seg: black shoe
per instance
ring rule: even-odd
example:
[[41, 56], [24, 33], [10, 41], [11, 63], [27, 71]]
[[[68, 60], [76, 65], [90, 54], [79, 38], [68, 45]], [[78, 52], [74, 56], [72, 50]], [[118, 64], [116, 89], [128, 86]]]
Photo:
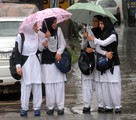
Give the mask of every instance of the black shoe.
[[34, 110], [34, 115], [38, 117], [41, 115], [40, 110]]
[[28, 116], [27, 115], [27, 111], [25, 110], [21, 110], [20, 115], [22, 117]]
[[105, 108], [101, 107], [98, 107], [98, 112], [101, 113], [105, 112]]
[[58, 110], [58, 115], [64, 115], [64, 109], [60, 110]]
[[54, 109], [50, 109], [52, 110], [48, 110], [47, 113], [49, 115], [55, 114], [54, 113]]
[[121, 108], [116, 108], [115, 111], [116, 114], [121, 113], [121, 111], [122, 113]]
[[89, 108], [84, 107], [83, 109], [83, 113], [86, 114], [86, 113], [90, 113], [90, 108], [91, 110], [90, 106]]
[[105, 108], [105, 112], [109, 113], [114, 111], [112, 110], [114, 109], [111, 109]]

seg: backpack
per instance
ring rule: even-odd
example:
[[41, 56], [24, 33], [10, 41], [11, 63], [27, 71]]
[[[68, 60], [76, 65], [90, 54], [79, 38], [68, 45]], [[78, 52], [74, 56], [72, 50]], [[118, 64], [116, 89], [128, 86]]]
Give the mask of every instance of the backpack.
[[68, 73], [71, 69], [71, 57], [72, 59], [71, 54], [65, 47], [65, 49], [61, 56], [62, 56], [61, 60], [59, 62], [55, 60], [55, 64], [58, 69], [63, 73]]
[[[114, 63], [113, 59], [109, 59], [104, 55], [100, 55], [102, 54], [97, 53], [96, 64], [96, 69], [99, 71], [101, 71], [101, 76], [104, 72], [105, 73], [106, 70], [110, 69], [110, 71], [113, 75], [114, 69]], [[105, 51], [105, 50], [108, 51], [113, 51], [114, 52], [110, 46], [107, 48], [107, 50], [101, 46], [101, 49]], [[118, 36], [116, 32], [114, 31], [113, 30], [112, 34], [115, 34], [117, 38], [117, 42], [118, 40]]]
[[[20, 80], [21, 78], [21, 76], [17, 74], [16, 67], [16, 63], [15, 56], [16, 58], [15, 53], [15, 47], [14, 47], [11, 55], [9, 59], [9, 63], [10, 67], [9, 66], [10, 73], [13, 78], [17, 80]], [[20, 33], [22, 41], [22, 42], [21, 46], [22, 44], [21, 49], [21, 53], [22, 55], [23, 46], [25, 39], [25, 37], [23, 33]], [[21, 63], [21, 59], [20, 57], [20, 61]]]
[[108, 69], [112, 70], [111, 72], [113, 73], [113, 71], [112, 68], [114, 65], [113, 64], [114, 62], [106, 57], [105, 55], [100, 55], [102, 54], [97, 53], [96, 64], [96, 68], [99, 72], [100, 70], [102, 75], [107, 69]]
[[[61, 56], [61, 60], [59, 62], [55, 60], [55, 62], [54, 62], [57, 68], [63, 73], [68, 73], [71, 69], [71, 60], [72, 62], [71, 58], [72, 60], [71, 53], [66, 49], [68, 48], [65, 48]], [[56, 35], [57, 37], [57, 50], [58, 48], [58, 34]]]
[[84, 51], [83, 50], [80, 54], [78, 61], [78, 65], [80, 70], [83, 74], [88, 75], [91, 73], [92, 73], [93, 70], [95, 66], [95, 60], [94, 53], [90, 53], [88, 54]]

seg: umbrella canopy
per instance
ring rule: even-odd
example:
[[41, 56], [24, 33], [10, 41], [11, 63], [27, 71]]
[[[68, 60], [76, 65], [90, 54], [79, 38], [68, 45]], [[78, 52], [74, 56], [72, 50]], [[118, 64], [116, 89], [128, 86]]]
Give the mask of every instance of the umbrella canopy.
[[47, 9], [39, 11], [35, 14], [37, 14], [37, 18], [39, 22], [40, 26], [42, 23], [43, 19], [52, 17], [56, 17], [57, 19], [57, 23], [59, 23], [71, 18], [72, 14], [69, 12], [61, 8], [47, 8]]
[[75, 22], [80, 23], [90, 24], [91, 21], [94, 15], [99, 15], [108, 16], [111, 20], [113, 23], [117, 21], [117, 20], [111, 12], [103, 8], [102, 6], [91, 3], [76, 3], [71, 6], [67, 8], [67, 12], [68, 11], [73, 14], [72, 15], [71, 19]]
[[38, 20], [35, 13], [33, 14], [32, 14], [27, 17], [26, 18], [23, 22], [19, 28], [19, 32], [24, 32], [24, 28], [27, 26], [30, 26], [32, 23], [34, 25]]
[[23, 22], [19, 29], [19, 31], [20, 31], [22, 32], [24, 27], [34, 23], [38, 22], [39, 29], [41, 27], [42, 23], [45, 18], [56, 17], [57, 19], [57, 23], [59, 23], [63, 21], [71, 18], [72, 14], [69, 12], [63, 9], [59, 8], [49, 8], [42, 10], [28, 16]]

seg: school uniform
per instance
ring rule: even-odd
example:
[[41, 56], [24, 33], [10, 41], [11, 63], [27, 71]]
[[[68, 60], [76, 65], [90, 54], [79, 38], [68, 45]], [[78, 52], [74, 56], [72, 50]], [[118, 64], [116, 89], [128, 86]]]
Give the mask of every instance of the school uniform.
[[[40, 42], [39, 47], [40, 51], [42, 51], [41, 61], [42, 73], [42, 80], [45, 85], [46, 99], [46, 105], [50, 111], [56, 107], [60, 110], [64, 109], [65, 97], [65, 81], [67, 80], [66, 78], [66, 74], [63, 73], [59, 71], [59, 70], [54, 63], [55, 61], [55, 57], [56, 53], [62, 54], [66, 46], [66, 44], [62, 31], [60, 27], [58, 27], [57, 30], [57, 34], [56, 36], [52, 36], [48, 38], [40, 38]], [[46, 40], [48, 41], [48, 47], [43, 47], [42, 44], [43, 41], [47, 41]]]
[[[120, 66], [119, 68], [120, 63], [117, 51], [118, 40], [116, 35], [114, 34], [112, 34], [104, 40], [97, 39], [95, 38], [94, 40], [95, 44], [99, 44], [99, 45], [104, 47], [111, 48], [113, 52], [113, 58], [112, 58], [114, 63], [113, 74], [110, 69], [106, 70], [102, 75], [98, 70], [99, 77], [98, 75], [96, 75], [95, 80], [96, 80], [98, 84], [96, 89], [98, 98], [102, 98], [100, 99], [99, 100], [99, 107], [103, 107], [109, 109], [117, 108], [121, 108], [121, 79]], [[99, 54], [99, 51], [96, 46], [96, 50]]]
[[[84, 75], [83, 73], [81, 74], [82, 84], [82, 91], [84, 104], [84, 108], [86, 108], [84, 109], [89, 108], [91, 109], [92, 100], [93, 96], [93, 91], [95, 88], [95, 83], [94, 76], [96, 69], [95, 71], [95, 67], [94, 70], [92, 72], [91, 71], [89, 75]], [[94, 49], [95, 49], [95, 45], [92, 41], [88, 41], [87, 39], [82, 38], [81, 48], [82, 52], [84, 50], [85, 52], [85, 49], [90, 47]], [[95, 28], [91, 28], [91, 26], [87, 26], [87, 28], [88, 36], [93, 35], [94, 35], [98, 38], [100, 33], [100, 29], [99, 27]], [[84, 110], [83, 108], [83, 112], [86, 111], [91, 111], [88, 109], [88, 110]], [[88, 53], [87, 53], [88, 55], [90, 54]], [[95, 57], [95, 54], [94, 55]]]
[[[20, 63], [20, 65], [18, 60], [16, 67], [20, 67], [21, 65], [22, 64], [22, 77], [20, 81], [21, 83], [21, 104], [22, 110], [27, 111], [29, 110], [29, 101], [31, 93], [32, 91], [33, 99], [33, 109], [35, 110], [39, 110], [41, 106], [42, 102], [42, 89], [41, 82], [42, 84], [41, 73], [41, 66], [38, 58], [36, 54], [38, 49], [38, 36], [33, 30], [32, 34], [26, 33], [24, 33], [25, 39], [23, 46], [22, 57], [23, 62], [24, 63]], [[18, 54], [17, 58], [19, 58], [19, 54], [21, 50], [21, 37], [19, 33], [16, 38], [16, 46], [17, 50], [16, 53]]]

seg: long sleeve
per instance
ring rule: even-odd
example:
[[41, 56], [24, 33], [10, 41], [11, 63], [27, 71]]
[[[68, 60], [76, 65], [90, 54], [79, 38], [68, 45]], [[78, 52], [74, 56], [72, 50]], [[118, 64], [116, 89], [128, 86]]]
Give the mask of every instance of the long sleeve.
[[107, 39], [103, 40], [102, 40], [95, 38], [94, 41], [95, 44], [98, 44], [102, 46], [106, 46], [117, 40], [116, 36], [117, 35], [114, 34], [110, 35]]
[[40, 39], [38, 45], [39, 43], [39, 51], [43, 51], [44, 48], [45, 50], [45, 48], [42, 44], [42, 42], [46, 39], [42, 39], [41, 41]]
[[87, 46], [87, 39], [86, 39], [82, 37], [81, 48], [83, 51]]
[[91, 26], [87, 26], [87, 28], [88, 36], [93, 35], [95, 34], [93, 33], [92, 30]]
[[58, 33], [58, 48], [57, 53], [62, 54], [66, 46], [66, 42], [63, 34], [61, 28], [57, 29], [59, 30]]
[[100, 54], [105, 55], [106, 53], [107, 52], [103, 50], [99, 47], [101, 46], [97, 44], [96, 47], [96, 52]]
[[43, 31], [38, 31], [38, 35], [39, 43], [38, 42], [39, 46], [39, 51], [43, 51], [44, 47], [42, 44], [43, 41], [47, 41], [49, 39], [45, 38], [45, 33], [41, 32]]

